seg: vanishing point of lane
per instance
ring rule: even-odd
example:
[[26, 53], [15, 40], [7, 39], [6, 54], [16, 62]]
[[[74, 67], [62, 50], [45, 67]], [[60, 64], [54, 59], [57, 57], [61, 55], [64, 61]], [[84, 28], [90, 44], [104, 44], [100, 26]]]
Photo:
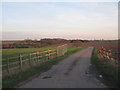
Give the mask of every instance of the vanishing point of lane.
[[25, 84], [20, 86], [19, 88], [104, 88], [108, 86], [106, 86], [95, 77], [91, 74], [86, 74], [86, 73], [89, 69], [91, 65], [90, 63], [92, 51], [93, 49], [94, 48], [90, 47], [89, 48], [82, 50], [76, 53], [61, 61], [57, 64], [52, 66], [53, 67], [49, 70], [41, 74], [37, 77], [33, 79]]

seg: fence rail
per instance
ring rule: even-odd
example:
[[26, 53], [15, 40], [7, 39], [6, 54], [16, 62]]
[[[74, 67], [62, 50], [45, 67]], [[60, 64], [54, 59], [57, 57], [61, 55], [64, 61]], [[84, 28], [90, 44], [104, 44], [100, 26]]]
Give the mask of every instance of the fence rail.
[[98, 50], [99, 53], [101, 57], [108, 59], [110, 62], [116, 62], [114, 63], [118, 64], [119, 58], [120, 57], [118, 57], [120, 53], [118, 52], [113, 52], [110, 50], [108, 50], [102, 47], [102, 49]]
[[27, 69], [40, 64], [41, 63], [52, 59], [56, 57], [64, 55], [67, 51], [67, 44], [63, 44], [65, 45], [59, 46], [55, 49], [49, 50], [48, 50], [40, 52], [38, 51], [33, 53], [25, 54], [20, 54], [20, 55], [15, 57], [11, 57], [7, 58], [2, 61], [3, 63], [1, 67], [2, 67], [3, 77], [12, 75], [12, 74], [23, 71], [27, 70]]

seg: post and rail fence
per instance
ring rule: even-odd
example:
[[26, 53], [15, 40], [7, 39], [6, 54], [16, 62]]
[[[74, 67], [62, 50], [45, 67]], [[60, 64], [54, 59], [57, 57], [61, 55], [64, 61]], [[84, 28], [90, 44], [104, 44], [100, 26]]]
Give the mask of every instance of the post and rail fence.
[[57, 48], [50, 50], [49, 49], [46, 51], [41, 51], [43, 52], [38, 51], [33, 53], [25, 54], [21, 54], [18, 56], [14, 57], [10, 57], [2, 60], [2, 66], [1, 64], [3, 74], [2, 77], [9, 76], [16, 73], [25, 71], [26, 70], [32, 67], [40, 64], [40, 63], [48, 61], [59, 56], [60, 56], [64, 55], [67, 51], [67, 44], [63, 44], [65, 45], [58, 46]]
[[109, 60], [111, 62], [115, 62], [117, 65], [120, 59], [119, 54], [120, 56], [120, 52], [113, 52], [110, 50], [108, 50], [103, 47], [101, 48], [103, 49], [98, 50], [98, 52], [100, 55], [102, 57]]

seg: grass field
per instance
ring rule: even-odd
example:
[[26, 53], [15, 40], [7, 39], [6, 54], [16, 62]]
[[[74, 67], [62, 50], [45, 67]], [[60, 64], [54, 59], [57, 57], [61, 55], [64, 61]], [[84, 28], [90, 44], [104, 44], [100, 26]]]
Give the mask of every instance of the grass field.
[[34, 52], [39, 51], [44, 51], [50, 49], [55, 49], [53, 48], [22, 48], [18, 49], [2, 49], [2, 56], [3, 60], [4, 58], [16, 56], [20, 54], [25, 54]]
[[49, 61], [44, 62], [39, 65], [33, 67], [29, 69], [24, 72], [21, 72], [17, 74], [15, 74], [11, 76], [6, 77], [2, 79], [2, 88], [10, 88], [14, 86], [20, 82], [29, 78], [30, 77], [35, 75], [48, 69], [54, 64], [55, 64], [59, 61], [62, 60], [67, 57], [70, 56], [70, 55], [75, 53], [76, 52], [86, 48], [87, 47], [71, 47], [67, 49], [69, 50], [68, 51], [67, 54], [66, 52], [64, 56], [60, 56]]

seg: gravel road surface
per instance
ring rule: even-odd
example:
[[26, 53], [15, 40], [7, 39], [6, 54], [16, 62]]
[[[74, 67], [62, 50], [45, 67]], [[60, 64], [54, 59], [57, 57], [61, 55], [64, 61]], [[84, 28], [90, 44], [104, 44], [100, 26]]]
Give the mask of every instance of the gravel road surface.
[[93, 73], [95, 73], [95, 70], [91, 71], [91, 56], [93, 48], [94, 47], [89, 47], [89, 48], [82, 50], [76, 53], [61, 61], [55, 65], [52, 66], [48, 71], [44, 72], [37, 77], [18, 87], [19, 88], [106, 88], [107, 86], [103, 84], [100, 80], [97, 79]]

